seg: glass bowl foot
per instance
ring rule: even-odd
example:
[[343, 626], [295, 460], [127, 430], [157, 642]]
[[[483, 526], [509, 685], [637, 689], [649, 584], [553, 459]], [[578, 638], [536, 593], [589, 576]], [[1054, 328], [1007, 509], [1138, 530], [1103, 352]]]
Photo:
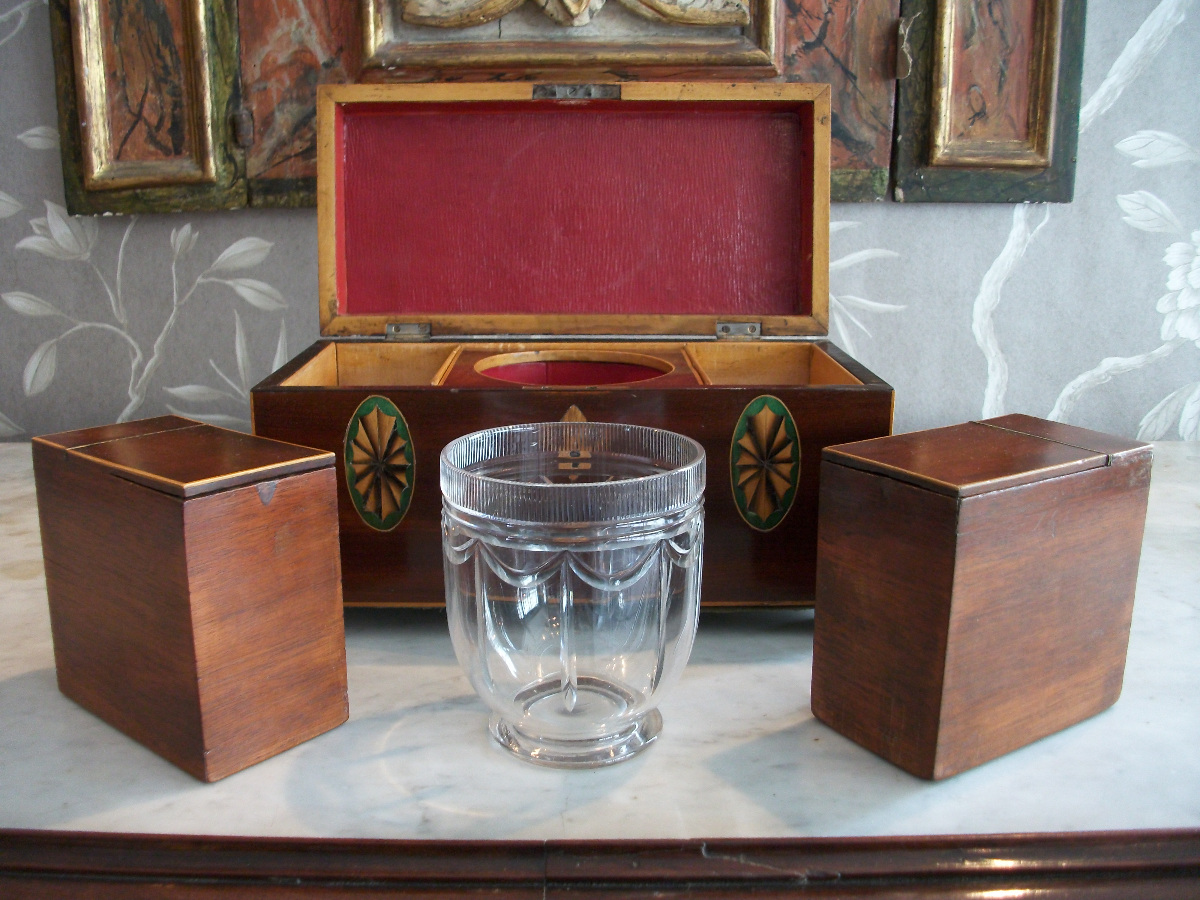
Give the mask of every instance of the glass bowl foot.
[[524, 732], [516, 725], [494, 714], [491, 718], [488, 728], [494, 740], [516, 756], [535, 764], [563, 768], [590, 768], [610, 765], [630, 758], [643, 750], [657, 738], [662, 728], [662, 719], [658, 710], [651, 710], [631, 725], [615, 734], [587, 739], [566, 740], [535, 737]]

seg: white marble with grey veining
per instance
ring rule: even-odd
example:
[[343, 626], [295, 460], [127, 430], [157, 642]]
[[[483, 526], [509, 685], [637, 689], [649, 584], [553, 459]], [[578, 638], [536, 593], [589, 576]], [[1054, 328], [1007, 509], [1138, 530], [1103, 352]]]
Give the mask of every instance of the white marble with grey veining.
[[813, 720], [808, 709], [812, 618], [806, 612], [705, 614], [693, 657], [680, 683], [662, 707], [666, 727], [658, 743], [636, 759], [608, 769], [577, 772], [531, 767], [489, 744], [485, 712], [455, 662], [441, 614], [352, 609], [347, 617], [351, 721], [328, 734], [213, 785], [195, 780], [62, 697], [56, 689], [28, 445], [0, 445], [0, 827], [252, 835], [413, 838], [613, 838], [984, 833], [1200, 826], [1200, 444], [1158, 444], [1123, 696], [1113, 708], [1086, 722], [943, 783], [925, 783], [889, 765]]

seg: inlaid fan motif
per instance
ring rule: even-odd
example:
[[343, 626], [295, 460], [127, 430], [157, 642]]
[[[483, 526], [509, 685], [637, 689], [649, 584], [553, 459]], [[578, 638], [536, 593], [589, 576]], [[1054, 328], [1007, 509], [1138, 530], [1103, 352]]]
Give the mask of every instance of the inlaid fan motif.
[[345, 454], [347, 484], [356, 509], [367, 524], [378, 530], [392, 530], [403, 517], [411, 500], [413, 467], [413, 454], [407, 425], [400, 411], [387, 398], [372, 396], [362, 403], [351, 419], [346, 435]]
[[743, 412], [735, 429], [731, 451], [731, 480], [736, 505], [743, 519], [753, 528], [764, 531], [774, 528], [785, 516], [793, 503], [800, 470], [799, 444], [794, 422], [785, 405], [773, 396], [765, 395], [752, 401]]

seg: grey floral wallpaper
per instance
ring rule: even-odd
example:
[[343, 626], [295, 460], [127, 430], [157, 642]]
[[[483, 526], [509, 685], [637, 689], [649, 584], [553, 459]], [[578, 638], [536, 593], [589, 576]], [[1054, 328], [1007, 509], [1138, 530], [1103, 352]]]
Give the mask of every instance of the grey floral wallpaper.
[[[906, 431], [1010, 412], [1025, 412], [1133, 437], [1200, 440], [1200, 8], [1190, 0], [1089, 0], [1076, 197], [1070, 205], [834, 205], [831, 233], [832, 338], [896, 388], [896, 430]], [[316, 294], [316, 216], [312, 210], [72, 218], [63, 209], [47, 10], [43, 0], [0, 0], [0, 438], [13, 438], [171, 412], [247, 429], [250, 386], [318, 337]]]

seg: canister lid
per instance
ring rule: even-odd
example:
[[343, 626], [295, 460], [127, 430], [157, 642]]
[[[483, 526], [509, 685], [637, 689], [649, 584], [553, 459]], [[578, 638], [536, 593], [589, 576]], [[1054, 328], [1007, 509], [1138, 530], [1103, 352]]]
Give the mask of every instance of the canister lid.
[[61, 447], [68, 452], [93, 460], [111, 470], [114, 475], [175, 496], [188, 498], [334, 465], [334, 453], [245, 434], [174, 416], [166, 416], [134, 422], [42, 437], [35, 440]]
[[880, 474], [949, 496], [963, 498], [1106, 466], [1115, 454], [1148, 449], [1144, 444], [1022, 415], [1014, 415], [825, 448], [822, 458], [844, 466]]

